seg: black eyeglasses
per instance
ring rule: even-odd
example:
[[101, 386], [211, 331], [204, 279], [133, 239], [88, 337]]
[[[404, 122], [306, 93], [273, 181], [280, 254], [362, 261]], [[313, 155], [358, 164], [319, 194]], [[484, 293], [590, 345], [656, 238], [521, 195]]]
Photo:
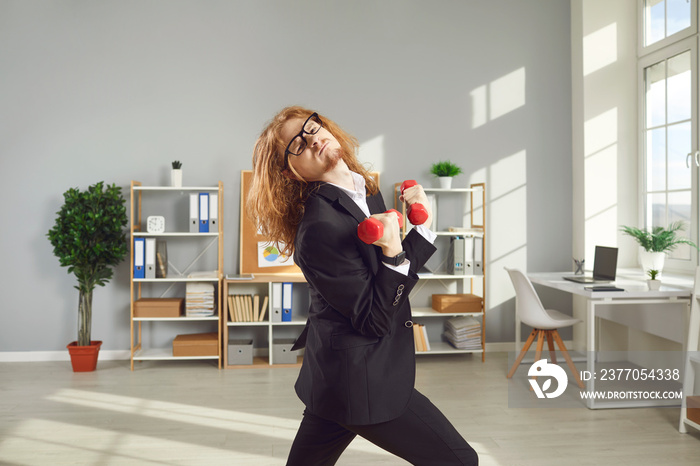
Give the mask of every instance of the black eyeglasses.
[[289, 155], [299, 156], [304, 151], [307, 145], [306, 139], [304, 137], [305, 134], [312, 135], [316, 134], [323, 127], [323, 123], [317, 113], [313, 113], [305, 122], [300, 132], [293, 138], [285, 149], [284, 160], [284, 167], [288, 168]]

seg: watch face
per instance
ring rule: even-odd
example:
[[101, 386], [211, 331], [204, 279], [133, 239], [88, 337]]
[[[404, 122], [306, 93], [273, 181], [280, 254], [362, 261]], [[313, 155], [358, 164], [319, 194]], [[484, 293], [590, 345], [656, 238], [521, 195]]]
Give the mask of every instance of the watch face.
[[164, 217], [160, 216], [149, 216], [147, 219], [147, 232], [152, 233], [163, 233], [165, 229], [165, 222]]

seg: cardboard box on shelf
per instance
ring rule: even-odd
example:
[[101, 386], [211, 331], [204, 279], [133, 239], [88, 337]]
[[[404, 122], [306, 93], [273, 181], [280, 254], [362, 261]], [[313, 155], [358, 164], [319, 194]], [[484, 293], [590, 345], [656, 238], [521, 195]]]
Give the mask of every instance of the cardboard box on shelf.
[[166, 318], [181, 317], [184, 304], [184, 298], [142, 298], [134, 301], [134, 318]]
[[483, 298], [473, 294], [432, 294], [432, 307], [435, 311], [443, 313], [474, 313], [482, 311]]
[[211, 333], [189, 334], [177, 335], [173, 342], [173, 356], [177, 357], [190, 356], [218, 356], [218, 335], [215, 331]]

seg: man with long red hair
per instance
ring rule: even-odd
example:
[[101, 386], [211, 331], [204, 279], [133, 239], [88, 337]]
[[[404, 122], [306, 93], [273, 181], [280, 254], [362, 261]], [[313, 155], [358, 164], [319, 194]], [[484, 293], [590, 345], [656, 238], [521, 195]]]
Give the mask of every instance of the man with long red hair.
[[[284, 253], [293, 254], [309, 285], [311, 301], [308, 322], [293, 349], [305, 347], [305, 355], [295, 389], [306, 408], [288, 458], [288, 465], [333, 465], [356, 435], [360, 435], [384, 449], [417, 465], [478, 465], [477, 454], [436, 407], [414, 388], [415, 357], [409, 293], [418, 281], [417, 271], [435, 251], [433, 244], [436, 235], [429, 230], [432, 214], [423, 225], [416, 226], [402, 241], [396, 214], [387, 212], [378, 185], [356, 157], [358, 142], [332, 121], [302, 107], [288, 107], [279, 112], [263, 131], [255, 146], [253, 158], [254, 173], [247, 206], [248, 214], [264, 235], [273, 239]], [[383, 235], [370, 246], [357, 237], [357, 225], [368, 217], [374, 217], [383, 224]], [[422, 187], [418, 185], [404, 190], [402, 202], [429, 205]]]

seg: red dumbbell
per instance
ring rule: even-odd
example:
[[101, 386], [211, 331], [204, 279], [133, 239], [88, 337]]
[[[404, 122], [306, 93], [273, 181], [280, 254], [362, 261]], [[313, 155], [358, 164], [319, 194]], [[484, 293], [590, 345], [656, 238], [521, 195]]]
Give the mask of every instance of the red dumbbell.
[[[370, 217], [359, 223], [357, 231], [358, 237], [367, 244], [372, 244], [381, 238], [384, 233], [384, 228], [382, 222], [376, 218]], [[395, 212], [398, 216], [399, 227], [403, 228], [403, 217], [401, 213], [394, 209], [386, 210], [386, 213], [391, 212]]]
[[[424, 223], [428, 219], [429, 215], [427, 209], [422, 204], [418, 203], [411, 204], [407, 208], [407, 216], [410, 222], [414, 225], [420, 225]], [[400, 188], [402, 195], [404, 190], [414, 186], [418, 184], [415, 180], [405, 180], [402, 184]]]

